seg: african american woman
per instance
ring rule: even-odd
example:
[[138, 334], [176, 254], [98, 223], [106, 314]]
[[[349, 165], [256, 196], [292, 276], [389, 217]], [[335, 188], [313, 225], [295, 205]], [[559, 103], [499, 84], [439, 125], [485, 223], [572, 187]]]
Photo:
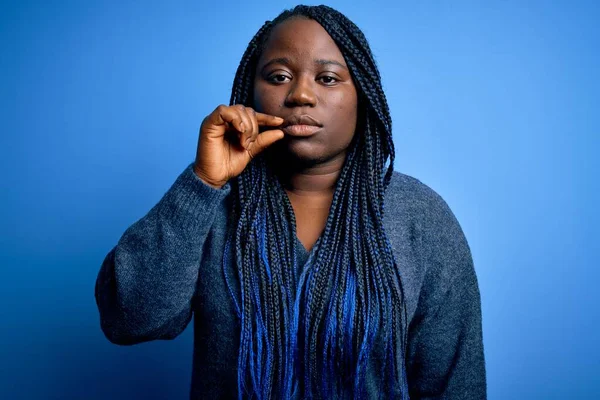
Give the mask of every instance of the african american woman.
[[443, 199], [419, 180], [393, 170], [394, 150], [390, 113], [374, 57], [362, 32], [344, 15], [326, 6], [298, 6], [265, 23], [252, 39], [237, 70], [229, 106], [220, 105], [202, 121], [195, 160], [186, 167], [163, 197], [146, 215], [128, 228], [103, 262], [96, 283], [96, 297], [103, 332], [111, 342], [124, 345], [177, 337], [194, 318], [194, 351], [191, 399], [486, 399], [486, 384], [479, 289], [470, 250], [460, 225]]

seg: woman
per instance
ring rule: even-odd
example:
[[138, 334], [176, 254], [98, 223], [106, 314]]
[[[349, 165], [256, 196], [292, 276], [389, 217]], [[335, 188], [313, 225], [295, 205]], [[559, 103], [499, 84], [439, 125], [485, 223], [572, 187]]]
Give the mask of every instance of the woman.
[[332, 8], [299, 6], [266, 23], [250, 42], [237, 71], [230, 106], [220, 106], [202, 122], [195, 162], [185, 169], [159, 203], [144, 217], [130, 227], [104, 261], [97, 280], [96, 293], [103, 331], [114, 344], [133, 344], [156, 339], [172, 339], [184, 330], [194, 314], [194, 359], [191, 398], [409, 398], [482, 399], [486, 397], [479, 291], [468, 244], [452, 212], [437, 194], [414, 178], [393, 171], [394, 152], [389, 111], [378, 71], [365, 37], [353, 23]]

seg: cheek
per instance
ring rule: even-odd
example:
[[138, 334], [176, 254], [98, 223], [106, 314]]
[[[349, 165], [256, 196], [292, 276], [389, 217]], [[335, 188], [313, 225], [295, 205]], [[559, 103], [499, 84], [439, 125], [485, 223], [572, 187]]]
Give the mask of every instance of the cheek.
[[268, 114], [274, 114], [280, 108], [281, 104], [279, 97], [276, 92], [271, 88], [267, 88], [263, 85], [259, 84], [255, 84], [254, 89], [253, 104], [256, 111]]
[[340, 116], [333, 121], [335, 125], [336, 131], [340, 132], [340, 136], [342, 136], [348, 140], [352, 138], [356, 129], [357, 117], [357, 99], [355, 93], [340, 93], [340, 94], [331, 99], [331, 104], [335, 110], [335, 115]]

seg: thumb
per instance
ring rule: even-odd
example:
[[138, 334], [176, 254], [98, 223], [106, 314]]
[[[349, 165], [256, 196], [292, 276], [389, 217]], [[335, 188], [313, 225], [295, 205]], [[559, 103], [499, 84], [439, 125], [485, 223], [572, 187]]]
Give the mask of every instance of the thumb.
[[275, 142], [281, 139], [285, 136], [282, 130], [275, 129], [277, 130], [269, 130], [257, 135], [256, 141], [255, 141], [253, 146], [248, 149], [251, 158], [253, 158], [265, 149]]

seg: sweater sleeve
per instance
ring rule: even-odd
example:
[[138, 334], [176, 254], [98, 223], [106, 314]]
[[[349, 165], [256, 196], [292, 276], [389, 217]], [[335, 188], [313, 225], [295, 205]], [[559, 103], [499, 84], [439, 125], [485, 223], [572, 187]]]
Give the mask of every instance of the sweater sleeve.
[[482, 321], [479, 289], [469, 246], [461, 228], [454, 215], [442, 198], [433, 192], [430, 197], [429, 206], [423, 213], [422, 259], [425, 266], [425, 275], [415, 315], [409, 326], [407, 371], [411, 399], [486, 400], [486, 378], [482, 334]]
[[115, 344], [129, 345], [157, 339], [173, 339], [183, 331], [191, 320], [192, 312], [192, 300], [195, 290], [204, 242], [215, 218], [217, 207], [222, 206], [230, 190], [229, 184], [218, 190], [203, 183], [195, 174], [190, 164], [178, 177], [174, 183], [155, 206], [143, 217], [128, 228], [115, 246], [105, 257], [96, 280], [95, 297], [99, 311], [101, 328], [107, 338]]

